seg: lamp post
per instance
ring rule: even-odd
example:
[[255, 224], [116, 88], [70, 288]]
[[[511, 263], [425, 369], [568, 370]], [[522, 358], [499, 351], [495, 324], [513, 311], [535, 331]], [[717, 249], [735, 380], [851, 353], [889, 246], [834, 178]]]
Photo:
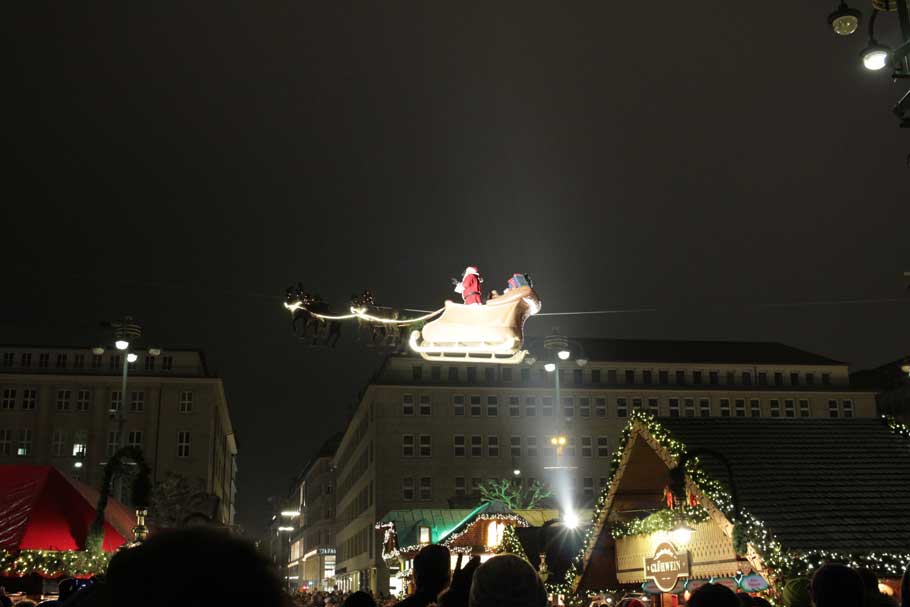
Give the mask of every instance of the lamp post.
[[[910, 0], [871, 0], [872, 10], [869, 18], [868, 39], [867, 45], [860, 54], [863, 66], [870, 71], [882, 71], [890, 65], [892, 69], [892, 79], [910, 79]], [[837, 9], [828, 16], [828, 22], [834, 33], [840, 37], [847, 37], [858, 31], [862, 18], [861, 12], [848, 6], [846, 2], [842, 0]], [[903, 41], [893, 50], [888, 46], [879, 42], [875, 35], [875, 26], [880, 13], [896, 13]], [[892, 109], [900, 122], [902, 128], [910, 128], [910, 91], [909, 89]]]

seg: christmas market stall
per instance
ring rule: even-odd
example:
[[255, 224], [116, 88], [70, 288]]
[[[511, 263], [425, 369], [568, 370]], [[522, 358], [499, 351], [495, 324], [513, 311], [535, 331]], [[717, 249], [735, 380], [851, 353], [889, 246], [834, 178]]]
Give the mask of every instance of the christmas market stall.
[[900, 577], [910, 557], [910, 431], [889, 419], [861, 418], [840, 419], [658, 418], [636, 411], [623, 433], [622, 443], [611, 462], [610, 481], [597, 501], [591, 529], [566, 583], [579, 601], [606, 590], [645, 591], [655, 604], [671, 607], [684, 602], [690, 591], [707, 582], [721, 583], [737, 591], [759, 592], [778, 599], [783, 584], [793, 577], [810, 575], [825, 562], [836, 561], [876, 572], [883, 593], [897, 595]]
[[104, 571], [111, 554], [132, 537], [131, 530], [137, 523], [127, 508], [115, 500], [109, 499], [105, 511], [101, 551], [85, 550], [90, 526], [95, 517], [98, 492], [80, 481], [70, 478], [52, 466], [22, 465], [0, 465], [0, 577], [17, 579], [3, 581], [7, 588], [28, 585], [28, 578], [88, 577]]
[[[483, 561], [501, 552], [512, 552], [527, 557], [524, 545], [536, 542], [536, 538], [520, 541], [518, 535], [521, 530], [538, 528], [558, 518], [560, 513], [554, 509], [511, 509], [499, 501], [482, 502], [475, 509], [396, 510], [390, 512], [377, 524], [377, 528], [384, 531], [382, 556], [392, 574], [390, 583], [393, 593], [405, 591], [411, 578], [411, 568], [414, 557], [423, 546], [434, 543], [447, 546], [452, 554], [453, 569], [460, 554], [465, 561], [476, 554]], [[533, 555], [533, 563], [540, 562], [536, 551]]]

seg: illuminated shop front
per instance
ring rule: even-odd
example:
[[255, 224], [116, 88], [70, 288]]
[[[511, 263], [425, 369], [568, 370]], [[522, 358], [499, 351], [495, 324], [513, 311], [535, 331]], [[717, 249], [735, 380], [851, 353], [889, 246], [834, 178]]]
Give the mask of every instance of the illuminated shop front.
[[609, 590], [645, 592], [657, 604], [669, 607], [685, 602], [689, 592], [710, 581], [737, 591], [766, 594], [776, 599], [786, 576], [809, 575], [827, 560], [873, 569], [889, 592], [910, 559], [910, 519], [903, 514], [910, 510], [910, 431], [890, 421], [871, 418], [836, 419], [658, 418], [635, 412], [624, 432], [622, 446], [611, 463], [610, 482], [596, 504], [593, 524], [584, 544], [581, 572], [566, 581], [568, 589], [583, 595]]

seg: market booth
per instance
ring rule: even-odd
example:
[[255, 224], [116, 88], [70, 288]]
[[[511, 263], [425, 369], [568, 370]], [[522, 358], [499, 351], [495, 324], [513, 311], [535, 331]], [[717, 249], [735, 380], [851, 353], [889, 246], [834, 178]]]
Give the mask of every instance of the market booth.
[[91, 554], [84, 550], [90, 524], [94, 518], [98, 492], [84, 483], [66, 476], [54, 467], [33, 465], [0, 465], [0, 578], [8, 590], [27, 587], [33, 592], [42, 585], [39, 578], [56, 578], [64, 576], [87, 577], [104, 570], [110, 553], [116, 550], [132, 536], [131, 530], [136, 524], [133, 514], [122, 504], [110, 498], [105, 513], [102, 554]]
[[[579, 572], [568, 581], [577, 594], [590, 594], [616, 588], [646, 592], [654, 603], [669, 607], [686, 601], [687, 593], [710, 581], [741, 591], [776, 595], [786, 578], [810, 574], [827, 560], [875, 570], [885, 593], [896, 595], [903, 570], [910, 561], [910, 434], [905, 427], [879, 418], [852, 419], [654, 418], [636, 411], [623, 434], [623, 441], [612, 462], [610, 483], [598, 502]], [[676, 467], [684, 460], [690, 461], [685, 470]]]

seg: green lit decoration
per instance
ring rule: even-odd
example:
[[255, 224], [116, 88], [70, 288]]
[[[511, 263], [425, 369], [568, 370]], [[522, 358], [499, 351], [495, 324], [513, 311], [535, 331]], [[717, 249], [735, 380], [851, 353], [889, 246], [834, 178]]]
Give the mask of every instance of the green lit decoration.
[[[899, 578], [910, 561], [910, 553], [889, 552], [858, 554], [818, 551], [800, 553], [786, 550], [761, 521], [743, 508], [739, 508], [739, 520], [735, 517], [732, 499], [724, 485], [708, 476], [700, 467], [697, 457], [687, 464], [687, 476], [697, 489], [735, 528], [734, 547], [741, 554], [745, 554], [751, 549], [770, 571], [769, 580], [778, 592], [785, 578], [809, 574], [828, 561], [842, 562], [852, 567], [870, 568], [882, 577]], [[630, 438], [637, 427], [646, 431], [652, 440], [671, 458], [678, 461], [686, 451], [685, 445], [676, 439], [650, 414], [640, 411], [632, 411], [628, 422], [622, 433], [619, 447], [614, 453], [610, 463], [607, 483], [597, 499], [582, 547], [564, 581], [558, 584], [548, 585], [551, 590], [567, 595], [574, 594], [580, 582], [584, 561], [589, 555], [597, 539], [597, 530], [605, 524], [606, 512], [615, 475], [621, 464]], [[647, 522], [651, 517], [622, 525], [613, 523], [620, 528], [614, 532], [614, 538], [633, 533], [646, 533], [664, 527], [664, 518], [670, 514], [661, 514], [652, 522]], [[884, 422], [894, 434], [910, 439], [910, 428], [891, 418], [883, 417]]]
[[32, 574], [37, 574], [43, 577], [54, 578], [63, 576], [72, 577], [88, 577], [106, 571], [111, 553], [65, 550], [61, 551], [51, 550], [23, 550], [18, 552], [0, 551], [0, 576], [19, 577]]
[[507, 525], [504, 530], [500, 544], [496, 550], [496, 554], [508, 553], [513, 554], [527, 560], [527, 555], [519, 540], [515, 526], [511, 525]]
[[[661, 531], [670, 531], [679, 523], [680, 510], [662, 509], [651, 514], [647, 517], [626, 522], [615, 522], [611, 524], [612, 538], [617, 539], [633, 535], [649, 534]], [[709, 513], [704, 507], [684, 505], [682, 509], [682, 516], [689, 524], [695, 524], [707, 521], [709, 517]]]

